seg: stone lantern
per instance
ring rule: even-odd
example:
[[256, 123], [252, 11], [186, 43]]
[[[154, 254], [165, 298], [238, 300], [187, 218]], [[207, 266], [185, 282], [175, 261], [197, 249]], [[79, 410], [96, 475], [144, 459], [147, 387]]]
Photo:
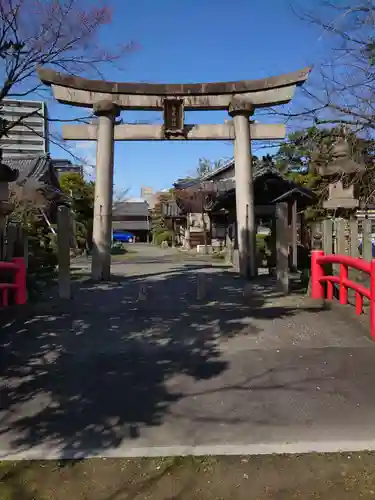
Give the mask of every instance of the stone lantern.
[[359, 200], [355, 196], [353, 184], [345, 188], [342, 181], [342, 176], [352, 177], [356, 174], [365, 171], [365, 165], [354, 160], [352, 157], [349, 144], [345, 138], [339, 137], [333, 145], [331, 151], [327, 146], [323, 151], [319, 151], [312, 160], [312, 165], [322, 177], [328, 178], [329, 182], [328, 190], [329, 194], [328, 199], [323, 202], [323, 208], [332, 211], [353, 210], [357, 208], [359, 204]]
[[[338, 136], [332, 145], [327, 145], [316, 152], [312, 157], [311, 166], [319, 175], [328, 180], [328, 197], [323, 203], [323, 208], [327, 210], [328, 214], [333, 218], [344, 216], [346, 218], [353, 216], [359, 205], [359, 201], [355, 195], [354, 186], [344, 187], [343, 178], [353, 179], [356, 174], [364, 172], [366, 168], [359, 158], [354, 159], [349, 143], [346, 138], [342, 136]], [[312, 248], [317, 249], [321, 249], [323, 245], [323, 227], [321, 222], [316, 222], [312, 228]]]

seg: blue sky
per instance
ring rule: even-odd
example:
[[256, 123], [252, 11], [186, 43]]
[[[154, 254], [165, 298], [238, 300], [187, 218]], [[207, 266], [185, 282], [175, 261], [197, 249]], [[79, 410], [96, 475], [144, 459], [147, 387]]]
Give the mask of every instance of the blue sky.
[[[291, 9], [287, 0], [194, 0], [188, 2], [173, 0], [140, 0], [136, 1], [112, 0], [114, 19], [112, 25], [104, 30], [102, 36], [113, 44], [135, 40], [141, 47], [126, 59], [122, 72], [108, 67], [105, 73], [108, 80], [163, 82], [182, 82], [219, 81], [260, 78], [296, 70], [316, 62], [322, 47], [319, 30], [298, 19]], [[190, 174], [195, 170], [199, 157], [206, 157], [212, 160], [231, 157], [234, 151], [231, 144], [219, 142], [124, 142], [115, 144], [115, 188], [120, 191], [129, 187], [132, 196], [139, 196], [141, 184], [159, 189], [168, 188], [178, 178]], [[186, 121], [190, 123], [223, 123], [227, 116], [226, 112], [195, 112], [186, 114]], [[52, 117], [74, 117], [85, 112], [59, 104], [48, 102]], [[140, 112], [122, 112], [123, 120], [161, 120], [161, 113]], [[94, 143], [76, 145], [76, 152], [94, 161]], [[52, 145], [51, 151], [54, 157], [67, 157], [66, 153]], [[264, 144], [254, 143], [253, 148], [254, 153], [265, 154]], [[269, 118], [262, 116], [260, 120], [272, 122], [283, 121], [276, 117]], [[299, 0], [299, 5], [309, 5], [314, 0]]]

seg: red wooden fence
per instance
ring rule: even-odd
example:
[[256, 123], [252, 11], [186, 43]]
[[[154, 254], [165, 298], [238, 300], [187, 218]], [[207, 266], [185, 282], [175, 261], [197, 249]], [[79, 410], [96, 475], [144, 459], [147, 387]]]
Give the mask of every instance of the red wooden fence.
[[[314, 250], [311, 256], [311, 297], [317, 299], [325, 299], [325, 290], [324, 283], [326, 283], [327, 289], [327, 299], [332, 301], [334, 292], [334, 284], [339, 284], [339, 299], [340, 303], [346, 305], [348, 302], [348, 288], [355, 290], [355, 309], [357, 316], [363, 312], [363, 297], [369, 298], [370, 304], [370, 331], [371, 337], [375, 342], [375, 258], [369, 262], [359, 258], [355, 258], [344, 255], [326, 255], [324, 251]], [[349, 267], [353, 268], [368, 274], [370, 278], [370, 284], [368, 288], [349, 279], [348, 272]], [[339, 276], [325, 275], [324, 264], [340, 264], [340, 270]]]
[[1, 304], [3, 307], [7, 307], [9, 304], [9, 290], [14, 290], [15, 303], [18, 305], [26, 304], [27, 300], [26, 275], [26, 268], [25, 263], [23, 258], [13, 258], [11, 262], [0, 261], [0, 270], [11, 271], [13, 272], [13, 281], [8, 283], [0, 282]]

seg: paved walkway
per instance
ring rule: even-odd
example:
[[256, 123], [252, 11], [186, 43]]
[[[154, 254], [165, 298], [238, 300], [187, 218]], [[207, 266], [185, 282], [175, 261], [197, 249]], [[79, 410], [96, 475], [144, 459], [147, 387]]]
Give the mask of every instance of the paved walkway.
[[[38, 306], [33, 315], [25, 315], [2, 327], [0, 343], [0, 457], [37, 457], [128, 456], [194, 453], [244, 453], [375, 448], [374, 347], [353, 315], [343, 316], [336, 309], [326, 310], [302, 296], [279, 297], [267, 279], [253, 285], [250, 298], [244, 301], [242, 281], [224, 267], [144, 245], [139, 247], [137, 256], [112, 266], [116, 279], [109, 284], [82, 284], [71, 301], [50, 303]], [[207, 294], [201, 301], [196, 298], [196, 275], [205, 274]], [[139, 284], [146, 286], [147, 300], [138, 300]]]

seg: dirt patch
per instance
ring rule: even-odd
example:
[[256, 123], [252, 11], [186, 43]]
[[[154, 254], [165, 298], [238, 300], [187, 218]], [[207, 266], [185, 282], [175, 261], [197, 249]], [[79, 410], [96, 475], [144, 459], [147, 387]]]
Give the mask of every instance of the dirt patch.
[[0, 462], [0, 500], [85, 500], [139, 500], [143, 499], [162, 500], [170, 499], [193, 500], [203, 499], [208, 500], [266, 500], [320, 499], [339, 500], [375, 499], [375, 453], [370, 453], [345, 454], [244, 457], [200, 457], [149, 459], [93, 459], [78, 461], [48, 461]]

